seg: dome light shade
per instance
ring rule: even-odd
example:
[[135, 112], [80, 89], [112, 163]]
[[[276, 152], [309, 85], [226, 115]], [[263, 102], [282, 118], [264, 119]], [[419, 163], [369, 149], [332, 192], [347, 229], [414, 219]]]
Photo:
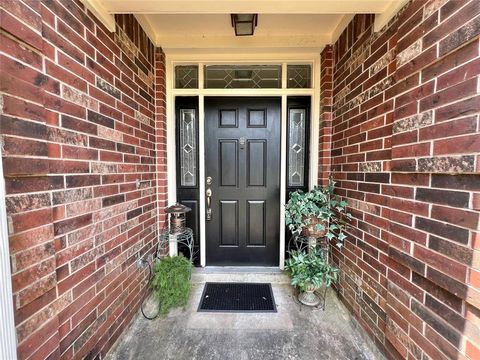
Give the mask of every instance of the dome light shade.
[[257, 14], [231, 14], [232, 27], [234, 27], [236, 37], [237, 36], [253, 36], [255, 28], [257, 26], [258, 16]]

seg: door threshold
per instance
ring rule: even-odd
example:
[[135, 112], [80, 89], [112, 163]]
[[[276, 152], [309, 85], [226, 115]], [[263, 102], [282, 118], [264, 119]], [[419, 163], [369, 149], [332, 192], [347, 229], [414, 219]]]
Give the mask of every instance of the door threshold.
[[194, 268], [192, 275], [192, 283], [197, 284], [202, 284], [208, 282], [240, 282], [261, 283], [284, 284], [288, 284], [291, 282], [289, 276], [277, 267], [266, 267], [224, 266], [210, 266], [203, 268]]
[[278, 267], [256, 266], [207, 266], [202, 268], [194, 268], [194, 272], [199, 273], [257, 273], [282, 273], [282, 270]]

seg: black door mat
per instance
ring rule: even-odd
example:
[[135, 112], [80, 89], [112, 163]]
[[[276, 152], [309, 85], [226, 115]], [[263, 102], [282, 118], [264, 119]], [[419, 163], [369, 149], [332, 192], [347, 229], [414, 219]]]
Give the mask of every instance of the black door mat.
[[207, 282], [204, 287], [202, 296], [198, 310], [200, 312], [237, 312], [241, 313], [246, 312], [256, 313], [265, 312], [277, 312], [272, 290], [270, 283], [211, 283]]

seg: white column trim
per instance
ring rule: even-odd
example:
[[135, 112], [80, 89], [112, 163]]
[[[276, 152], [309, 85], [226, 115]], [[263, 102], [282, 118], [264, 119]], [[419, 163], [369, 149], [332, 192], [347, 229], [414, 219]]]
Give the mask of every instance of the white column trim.
[[[286, 182], [286, 175], [287, 171], [286, 167], [287, 159], [287, 117], [288, 119], [287, 110], [287, 95], [282, 95], [281, 100], [281, 145], [280, 180], [280, 228], [279, 232], [280, 236], [279, 253], [279, 267], [282, 271], [284, 269], [285, 255], [285, 216]], [[285, 82], [286, 80], [286, 70], [285, 72]]]
[[374, 27], [374, 31], [377, 32], [381, 30], [403, 7], [409, 0], [396, 0], [392, 2], [391, 2], [385, 11], [382, 12], [375, 15]]
[[[205, 119], [204, 96], [200, 94], [198, 107], [199, 109], [199, 127], [198, 125], [199, 133], [199, 145], [198, 149], [199, 159], [199, 205], [200, 239], [200, 265], [204, 268], [206, 265], [206, 224], [205, 220], [206, 216], [205, 201], [205, 193], [206, 189], [205, 184], [205, 138], [204, 140], [205, 132]], [[199, 85], [203, 88], [203, 71], [199, 71], [199, 75], [202, 74], [199, 78]]]
[[2, 274], [0, 277], [0, 358], [11, 360], [17, 359], [16, 347], [17, 349], [16, 335], [14, 319], [14, 311], [13, 296], [11, 278], [12, 280], [10, 263], [7, 218], [5, 199], [6, 192], [3, 171], [3, 165], [0, 157], [0, 240], [0, 274]]
[[111, 14], [106, 10], [101, 1], [97, 0], [80, 0], [83, 2], [87, 9], [91, 11], [106, 27], [110, 32], [114, 32], [116, 29], [116, 25], [114, 15]]

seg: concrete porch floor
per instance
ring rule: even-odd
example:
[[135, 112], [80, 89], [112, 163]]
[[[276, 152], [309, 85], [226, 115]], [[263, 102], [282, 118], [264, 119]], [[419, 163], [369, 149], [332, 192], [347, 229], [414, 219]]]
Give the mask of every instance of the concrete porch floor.
[[[131, 325], [120, 338], [107, 356], [108, 360], [147, 359], [219, 359], [223, 360], [232, 359], [246, 360], [251, 359], [271, 360], [288, 359], [303, 359], [307, 360], [322, 359], [384, 359], [372, 342], [353, 321], [346, 308], [341, 304], [333, 290], [327, 292], [327, 305], [325, 311], [301, 307], [294, 299], [291, 285], [281, 283], [271, 283], [277, 307], [277, 313], [201, 313], [197, 311], [204, 284], [200, 283], [193, 284], [190, 300], [185, 310], [177, 309], [171, 312], [168, 316], [151, 321], [147, 320], [139, 313]], [[256, 280], [261, 283], [262, 274]]]

